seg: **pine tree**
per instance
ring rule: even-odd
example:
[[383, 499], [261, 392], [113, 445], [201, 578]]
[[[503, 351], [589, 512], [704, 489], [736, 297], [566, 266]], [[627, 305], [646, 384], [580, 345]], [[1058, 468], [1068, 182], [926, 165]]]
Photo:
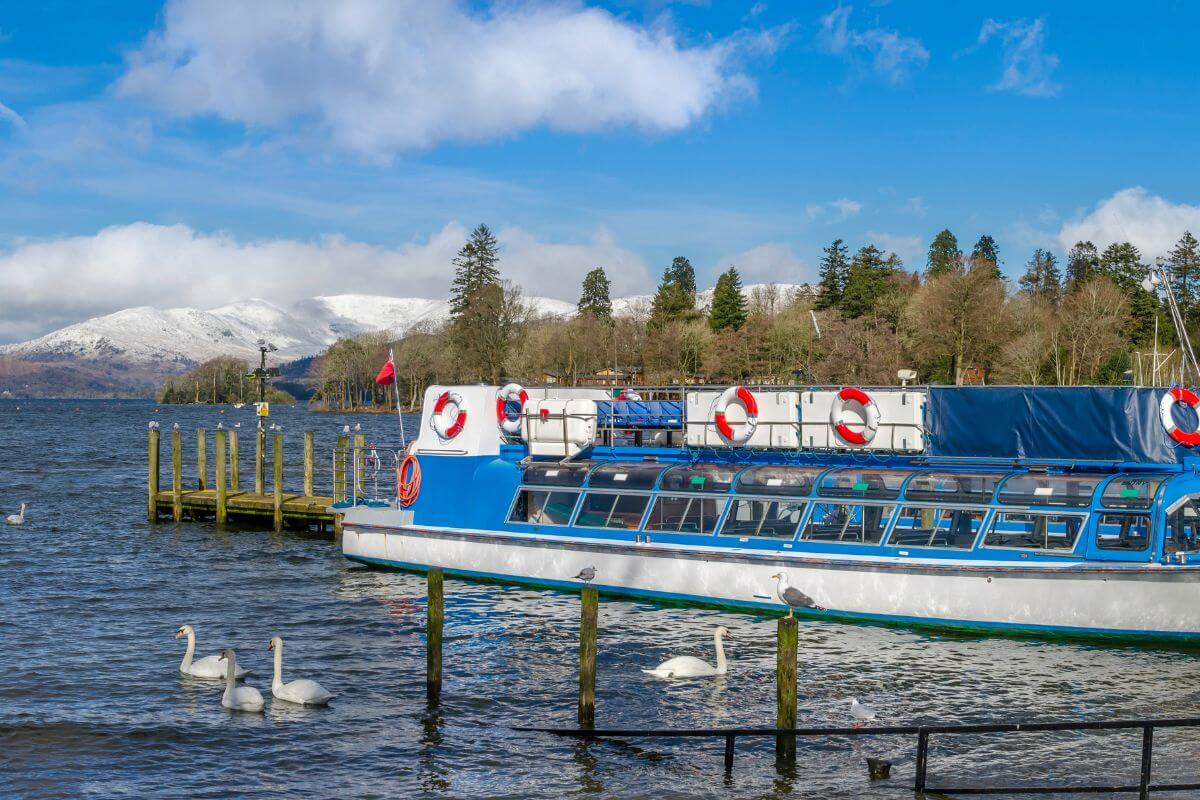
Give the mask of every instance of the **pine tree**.
[[712, 331], [719, 331], [729, 328], [740, 330], [747, 320], [747, 303], [742, 291], [742, 286], [739, 273], [735, 267], [719, 275], [714, 292], [709, 320]]
[[823, 250], [824, 254], [820, 262], [819, 285], [815, 308], [821, 310], [838, 306], [841, 300], [849, 270], [848, 250], [842, 239], [836, 239]]
[[929, 248], [926, 271], [926, 276], [930, 277], [962, 269], [962, 253], [958, 246], [957, 239], [948, 229], [944, 229], [934, 239]]
[[480, 224], [472, 233], [469, 239], [462, 247], [453, 261], [456, 270], [451, 289], [450, 307], [452, 316], [456, 318], [466, 310], [473, 296], [478, 294], [484, 287], [500, 285], [498, 243], [491, 231], [486, 225]]
[[599, 318], [611, 321], [612, 315], [612, 305], [610, 295], [610, 282], [603, 268], [598, 267], [590, 271], [583, 280], [581, 295], [578, 305], [579, 314], [589, 313]]
[[1099, 267], [1099, 255], [1096, 247], [1091, 241], [1080, 241], [1073, 246], [1068, 255], [1066, 271], [1066, 281], [1068, 289], [1081, 285], [1096, 275]]
[[663, 277], [654, 297], [650, 321], [652, 326], [659, 326], [669, 321], [693, 316], [695, 311], [696, 282], [694, 269], [686, 257], [675, 257], [671, 266], [664, 270]]
[[1129, 299], [1130, 315], [1130, 326], [1127, 332], [1128, 337], [1132, 343], [1147, 343], [1153, 341], [1156, 319], [1161, 311], [1157, 297], [1140, 286], [1148, 275], [1148, 268], [1142, 263], [1140, 251], [1129, 242], [1117, 243], [1113, 242], [1100, 254], [1098, 272], [1112, 279]]
[[1190, 231], [1186, 231], [1168, 257], [1176, 300], [1186, 324], [1190, 327], [1196, 324], [1200, 315], [1200, 245]]
[[972, 251], [969, 261], [971, 269], [990, 269], [997, 279], [1003, 280], [1003, 275], [999, 268], [999, 262], [998, 248], [994, 239], [990, 235], [984, 234], [979, 238]]
[[1021, 288], [1031, 296], [1047, 300], [1054, 304], [1058, 303], [1062, 293], [1061, 278], [1056, 258], [1051, 252], [1037, 248], [1027, 265], [1026, 271], [1019, 281]]
[[885, 259], [881, 251], [873, 245], [866, 245], [855, 254], [848, 269], [847, 278], [840, 305], [841, 314], [845, 318], [856, 318], [872, 312], [880, 298], [887, 293], [891, 279], [897, 272], [895, 265], [899, 262], [892, 257]]

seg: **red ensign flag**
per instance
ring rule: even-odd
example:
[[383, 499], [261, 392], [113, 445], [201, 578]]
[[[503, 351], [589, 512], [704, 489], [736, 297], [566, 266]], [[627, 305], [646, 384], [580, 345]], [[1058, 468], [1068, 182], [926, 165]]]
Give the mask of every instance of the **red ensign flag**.
[[375, 383], [382, 385], [389, 385], [393, 383], [395, 379], [395, 371], [393, 362], [390, 359], [382, 368], [375, 379]]

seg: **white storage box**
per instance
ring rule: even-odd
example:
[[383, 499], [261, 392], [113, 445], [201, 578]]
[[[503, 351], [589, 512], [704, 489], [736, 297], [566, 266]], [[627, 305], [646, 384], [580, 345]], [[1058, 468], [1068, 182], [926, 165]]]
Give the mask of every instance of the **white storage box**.
[[[755, 432], [742, 447], [798, 449], [800, 445], [800, 417], [798, 409], [799, 393], [792, 391], [752, 391], [758, 407], [758, 423]], [[720, 435], [714, 422], [715, 404], [721, 393], [714, 391], [687, 392], [686, 415], [686, 442], [689, 447], [727, 447], [734, 446]], [[735, 431], [741, 431], [746, 419], [745, 409], [738, 403], [730, 403], [726, 413], [727, 421]]]
[[[800, 410], [802, 437], [802, 444], [805, 449], [843, 449], [902, 452], [923, 452], [925, 448], [924, 412], [927, 395], [923, 392], [900, 389], [873, 389], [865, 391], [879, 409], [879, 423], [873, 439], [865, 444], [856, 444], [839, 437], [830, 416], [838, 391], [808, 391], [801, 395]], [[838, 420], [859, 434], [864, 431], [864, 420], [857, 403], [847, 402]]]
[[523, 437], [528, 444], [530, 455], [572, 457], [593, 444], [596, 435], [597, 421], [597, 402], [591, 399], [547, 400], [532, 400], [526, 404]]

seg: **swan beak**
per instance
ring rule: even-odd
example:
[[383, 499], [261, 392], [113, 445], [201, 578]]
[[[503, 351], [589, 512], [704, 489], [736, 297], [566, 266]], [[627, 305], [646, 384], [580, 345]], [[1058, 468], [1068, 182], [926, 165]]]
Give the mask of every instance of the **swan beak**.
[[178, 631], [174, 638], [178, 639], [184, 636], [185, 634], [183, 630], [179, 630], [181, 631]]
[[268, 646], [268, 650], [271, 651], [273, 651], [274, 647], [273, 642], [269, 642]]

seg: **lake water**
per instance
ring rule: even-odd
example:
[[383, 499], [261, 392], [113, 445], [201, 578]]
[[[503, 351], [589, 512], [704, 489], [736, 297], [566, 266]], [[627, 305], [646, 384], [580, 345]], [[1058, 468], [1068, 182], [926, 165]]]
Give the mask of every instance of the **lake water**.
[[[327, 539], [193, 523], [149, 525], [145, 520], [146, 428], [150, 419], [184, 430], [189, 483], [194, 480], [194, 428], [254, 424], [250, 410], [156, 406], [148, 402], [0, 402], [0, 510], [30, 504], [25, 527], [0, 527], [0, 797], [429, 797], [838, 798], [911, 796], [913, 749], [911, 739], [800, 741], [795, 776], [777, 775], [771, 742], [740, 742], [732, 778], [724, 777], [720, 741], [578, 743], [511, 731], [515, 725], [572, 725], [575, 711], [578, 598], [572, 595], [446, 580], [445, 684], [440, 708], [429, 710], [424, 700], [424, 578], [352, 566]], [[799, 725], [848, 725], [851, 696], [876, 708], [882, 724], [1200, 715], [1200, 659], [1196, 652], [979, 637], [952, 637], [892, 628], [801, 622]], [[774, 721], [774, 620], [766, 617], [604, 599], [600, 610], [597, 723], [602, 727], [770, 726]], [[1001, 785], [1033, 781], [1136, 783], [1140, 733], [1026, 734], [934, 740], [929, 781]], [[177, 671], [184, 644], [172, 637], [183, 622], [198, 628], [198, 656], [232, 645], [268, 703], [265, 715], [234, 714], [220, 707], [221, 685], [185, 680]], [[395, 417], [323, 415], [279, 408], [274, 417], [288, 436], [290, 485], [297, 485], [301, 431], [317, 431], [318, 489], [328, 491], [330, 448], [343, 424], [361, 423], [371, 441], [396, 442]], [[711, 656], [711, 631], [719, 623], [732, 630], [730, 675], [723, 679], [664, 683], [639, 671], [675, 654]], [[339, 696], [328, 709], [308, 710], [271, 703], [268, 639], [285, 638], [285, 678], [316, 678]], [[1164, 731], [1156, 736], [1155, 780], [1196, 780], [1200, 732]], [[892, 779], [871, 784], [862, 756], [886, 756], [896, 761]], [[252, 436], [243, 436], [243, 484], [250, 475]]]

